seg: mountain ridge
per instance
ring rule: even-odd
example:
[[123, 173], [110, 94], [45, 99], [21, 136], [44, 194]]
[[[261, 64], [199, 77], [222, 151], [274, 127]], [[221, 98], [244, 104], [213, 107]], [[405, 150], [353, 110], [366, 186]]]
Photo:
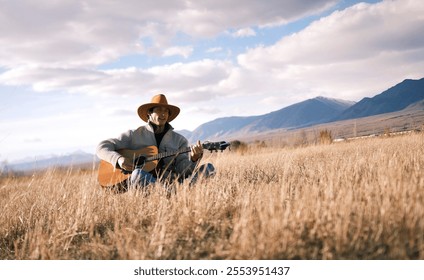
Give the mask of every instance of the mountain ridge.
[[392, 87], [373, 97], [365, 97], [357, 103], [349, 108], [334, 120], [342, 120], [375, 115], [397, 111], [399, 111], [420, 100], [424, 99], [424, 78], [418, 80], [406, 79], [402, 82]]
[[87, 165], [89, 164], [94, 165], [99, 161], [95, 155], [90, 153], [79, 150], [76, 151], [68, 154], [60, 155], [55, 155], [35, 157], [29, 157], [7, 164], [0, 165], [0, 173], [17, 172], [22, 172], [42, 170], [51, 167], [63, 167], [74, 166]]
[[219, 118], [201, 125], [190, 133], [186, 131], [183, 135], [188, 138], [190, 142], [210, 140], [215, 140], [221, 137], [228, 137], [233, 138], [245, 135], [251, 133], [257, 133], [276, 130], [292, 129], [301, 128], [324, 123], [358, 118], [399, 111], [420, 100], [424, 100], [424, 78], [416, 80], [407, 79], [372, 97], [366, 97], [358, 102], [351, 101], [320, 96], [302, 101], [269, 113], [257, 116], [251, 116], [239, 117], [235, 116], [229, 117]]
[[250, 133], [258, 133], [271, 130], [280, 129], [290, 129], [302, 126], [325, 122], [329, 120], [335, 115], [356, 103], [356, 102], [319, 96], [283, 108], [266, 114], [255, 116], [236, 116], [219, 118], [201, 125], [190, 133], [185, 132], [183, 135], [189, 139], [189, 142], [194, 142], [198, 139], [202, 141], [207, 140], [211, 140], [227, 136], [235, 137]]

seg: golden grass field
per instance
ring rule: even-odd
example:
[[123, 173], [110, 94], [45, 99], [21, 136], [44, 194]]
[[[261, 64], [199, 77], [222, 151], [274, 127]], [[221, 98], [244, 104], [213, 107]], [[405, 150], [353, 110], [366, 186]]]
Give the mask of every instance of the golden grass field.
[[0, 259], [424, 259], [424, 132], [404, 136], [372, 138], [340, 143], [292, 148], [279, 148], [265, 147], [248, 150], [242, 153], [233, 150], [206, 156], [202, 160], [212, 162], [217, 169], [217, 176], [205, 182], [201, 182], [191, 189], [185, 184], [177, 186], [177, 194], [168, 198], [163, 190], [156, 186], [149, 194], [133, 190], [123, 194], [114, 194], [103, 191], [96, 181], [96, 170], [53, 170], [23, 177], [4, 177], [0, 179]]

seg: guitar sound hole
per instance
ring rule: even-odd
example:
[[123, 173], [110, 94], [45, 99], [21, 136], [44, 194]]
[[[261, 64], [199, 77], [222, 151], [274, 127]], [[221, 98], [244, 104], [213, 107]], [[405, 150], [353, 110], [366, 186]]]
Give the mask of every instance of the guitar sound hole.
[[135, 167], [137, 168], [141, 168], [141, 169], [143, 168], [145, 164], [146, 158], [145, 156], [141, 156], [137, 158], [136, 158], [134, 162]]

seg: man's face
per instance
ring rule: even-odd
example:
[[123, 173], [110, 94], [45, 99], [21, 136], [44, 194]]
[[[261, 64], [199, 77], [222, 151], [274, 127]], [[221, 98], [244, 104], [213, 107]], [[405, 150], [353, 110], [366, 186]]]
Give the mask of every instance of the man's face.
[[154, 107], [152, 112], [149, 116], [149, 120], [156, 125], [160, 126], [164, 126], [168, 120], [169, 116], [169, 111], [166, 107], [160, 106], [156, 107]]

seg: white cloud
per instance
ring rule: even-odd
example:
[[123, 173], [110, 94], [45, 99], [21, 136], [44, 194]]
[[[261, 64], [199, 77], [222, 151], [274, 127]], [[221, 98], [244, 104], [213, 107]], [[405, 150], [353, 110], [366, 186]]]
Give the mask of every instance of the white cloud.
[[[201, 34], [180, 24], [200, 22], [212, 25], [215, 33], [242, 24], [264, 25], [278, 22], [282, 18], [287, 20], [320, 10], [334, 1], [315, 1], [321, 5], [307, 7], [303, 1], [287, 1], [284, 12], [280, 1], [243, 1], [245, 10], [228, 20], [224, 15], [234, 14], [234, 7], [225, 1], [215, 5], [210, 2], [177, 2], [161, 11], [164, 2], [158, 2], [135, 13], [138, 2], [125, 1], [121, 9], [117, 9], [115, 2], [106, 2], [94, 10], [94, 2], [82, 2], [77, 5], [73, 1], [65, 2], [65, 6], [54, 6], [42, 9], [43, 5], [33, 7], [35, 15], [28, 14], [24, 22], [14, 21], [10, 29], [22, 34], [28, 24], [40, 19], [40, 26], [35, 25], [32, 40], [19, 45], [11, 30], [7, 36], [0, 36], [0, 41], [8, 41], [19, 47], [16, 53], [6, 47], [0, 50], [0, 61], [15, 62], [13, 67], [7, 63], [6, 71], [0, 74], [0, 83], [11, 85], [31, 85], [36, 91], [50, 91], [57, 90], [95, 94], [124, 95], [128, 96], [163, 91], [174, 94], [179, 101], [212, 99], [221, 96], [251, 96], [256, 95], [285, 96], [287, 104], [318, 95], [326, 95], [340, 98], [355, 99], [377, 93], [404, 78], [417, 78], [423, 75], [423, 57], [424, 37], [418, 34], [424, 34], [423, 1], [387, 1], [376, 4], [360, 4], [320, 19], [298, 33], [283, 38], [274, 45], [254, 48], [239, 56], [237, 62], [213, 60], [202, 60], [186, 63], [177, 63], [147, 68], [130, 68], [101, 71], [92, 67], [101, 61], [121, 55], [127, 51], [141, 50], [147, 48], [138, 38], [149, 36], [157, 38], [171, 34], [179, 28], [188, 33], [201, 36], [210, 34], [206, 32]], [[162, 50], [163, 55], [178, 55], [189, 57], [193, 50], [193, 46], [167, 47]], [[16, 8], [24, 9], [18, 0], [15, 6], [9, 3], [3, 13], [10, 17], [16, 16]], [[41, 20], [42, 16], [54, 12], [56, 17]], [[190, 11], [192, 17], [182, 20], [182, 16]], [[65, 37], [69, 37], [62, 48], [58, 46]], [[50, 27], [55, 19], [59, 22], [59, 27]], [[40, 50], [29, 48], [41, 42]], [[43, 28], [47, 31], [46, 36], [41, 36]], [[215, 15], [215, 21], [211, 23], [212, 15]], [[177, 27], [176, 18], [181, 19]], [[208, 51], [219, 51], [220, 47]], [[52, 46], [59, 49], [50, 50]]]
[[[219, 83], [227, 79], [233, 66], [231, 62], [225, 61], [206, 59], [188, 63], [178, 63], [144, 69], [139, 69], [132, 67], [126, 69], [106, 70], [60, 69], [33, 67], [22, 67], [7, 71], [0, 75], [0, 83], [14, 86], [31, 84], [36, 91], [56, 91], [60, 90], [64, 91], [98, 95], [136, 96], [142, 93], [148, 95], [154, 92], [161, 91], [173, 93], [180, 96], [185, 96], [191, 100], [199, 99], [196, 95], [202, 92], [215, 92]], [[201, 100], [208, 96], [202, 95]], [[187, 101], [180, 98], [181, 102]]]
[[37, 137], [33, 137], [31, 138], [27, 138], [22, 141], [25, 143], [38, 143], [42, 142], [42, 139]]
[[193, 47], [191, 46], [174, 46], [176, 47], [171, 47], [164, 50], [163, 55], [164, 56], [173, 56], [177, 55], [187, 58], [191, 55], [193, 51]]
[[222, 51], [224, 49], [221, 47], [212, 47], [214, 48], [210, 48], [206, 50], [206, 53], [214, 53]]
[[209, 99], [208, 95], [202, 94], [200, 93], [215, 92], [219, 83], [229, 77], [231, 69], [233, 66], [231, 62], [227, 61], [205, 59], [203, 60], [197, 61], [185, 64], [181, 63], [172, 64], [172, 65], [159, 66], [148, 69], [147, 71], [154, 76], [151, 87], [157, 89], [162, 89], [166, 92], [174, 93], [179, 102], [190, 102], [201, 99]]
[[[255, 48], [248, 51], [238, 57], [238, 61], [243, 69], [257, 73], [268, 72], [267, 83], [283, 92], [287, 91], [304, 93], [299, 101], [306, 96], [318, 93], [343, 98], [356, 99], [378, 93], [405, 78], [418, 78], [424, 76], [424, 37], [418, 34], [424, 34], [424, 1], [386, 1], [376, 4], [359, 4], [350, 8], [332, 14], [315, 22], [300, 32], [284, 38], [272, 46]], [[244, 80], [251, 83], [251, 76]]]
[[185, 111], [186, 113], [191, 114], [202, 114], [211, 115], [215, 115], [219, 113], [222, 113], [222, 110], [218, 107], [203, 107], [193, 106], [195, 107], [187, 108]]
[[248, 26], [270, 26], [283, 24], [311, 14], [316, 14], [328, 8], [336, 3], [336, 0], [318, 0], [314, 1], [284, 0], [285, 1], [277, 0], [262, 1], [250, 0], [236, 0], [232, 1], [220, 0], [208, 1], [187, 1], [187, 9], [181, 10], [172, 21], [181, 30], [193, 36], [214, 36], [230, 28], [239, 29]]
[[[335, 0], [321, 0], [312, 2], [292, 0], [280, 1], [204, 1], [147, 1], [129, 0], [125, 1], [103, 0], [65, 0], [59, 1], [51, 0], [29, 1], [18, 0], [14, 1], [3, 1], [0, 13], [0, 25], [7, 28], [0, 29], [0, 66], [8, 68], [31, 64], [58, 67], [93, 67], [114, 60], [124, 55], [138, 53], [159, 54], [171, 47], [176, 34], [181, 33], [196, 37], [214, 36], [231, 28], [241, 28], [254, 25], [276, 24], [299, 18], [305, 15], [316, 13], [334, 4]], [[234, 13], [234, 7], [244, 7], [240, 12]], [[182, 55], [188, 55], [186, 50]]]
[[235, 32], [232, 33], [232, 36], [238, 38], [244, 37], [248, 37], [255, 36], [256, 34], [256, 32], [251, 28], [242, 28], [244, 29], [240, 29]]
[[[267, 26], [280, 24], [322, 11], [334, 4], [336, 0], [302, 1], [293, 0], [277, 1], [206, 1], [144, 1], [130, 0], [126, 1], [98, 0], [85, 1], [79, 0], [41, 0], [36, 3], [18, 0], [4, 2], [0, 11], [0, 25], [8, 27], [0, 29], [0, 66], [4, 70], [0, 75], [0, 83], [6, 85], [30, 86], [34, 91], [60, 91], [102, 95], [106, 94], [126, 96], [162, 91], [173, 93], [183, 102], [184, 96], [191, 100], [207, 99], [226, 94], [228, 79], [238, 68], [232, 62], [224, 61], [201, 60], [184, 64], [179, 63], [144, 69], [131, 67], [126, 69], [98, 70], [98, 66], [108, 62], [112, 62], [125, 55], [142, 54], [161, 56], [181, 56], [187, 58], [193, 53], [193, 46], [173, 46], [178, 34], [184, 34], [192, 38], [214, 36], [236, 28], [242, 30], [247, 26]], [[234, 7], [243, 7], [240, 12], [234, 13]], [[209, 51], [220, 51], [219, 47]]]
[[103, 72], [88, 69], [74, 68], [51, 68], [31, 66], [21, 66], [5, 72], [0, 75], [0, 83], [17, 86], [22, 85], [32, 85], [33, 89], [41, 92], [45, 91], [62, 90], [71, 92], [90, 85], [100, 84], [109, 77]]

